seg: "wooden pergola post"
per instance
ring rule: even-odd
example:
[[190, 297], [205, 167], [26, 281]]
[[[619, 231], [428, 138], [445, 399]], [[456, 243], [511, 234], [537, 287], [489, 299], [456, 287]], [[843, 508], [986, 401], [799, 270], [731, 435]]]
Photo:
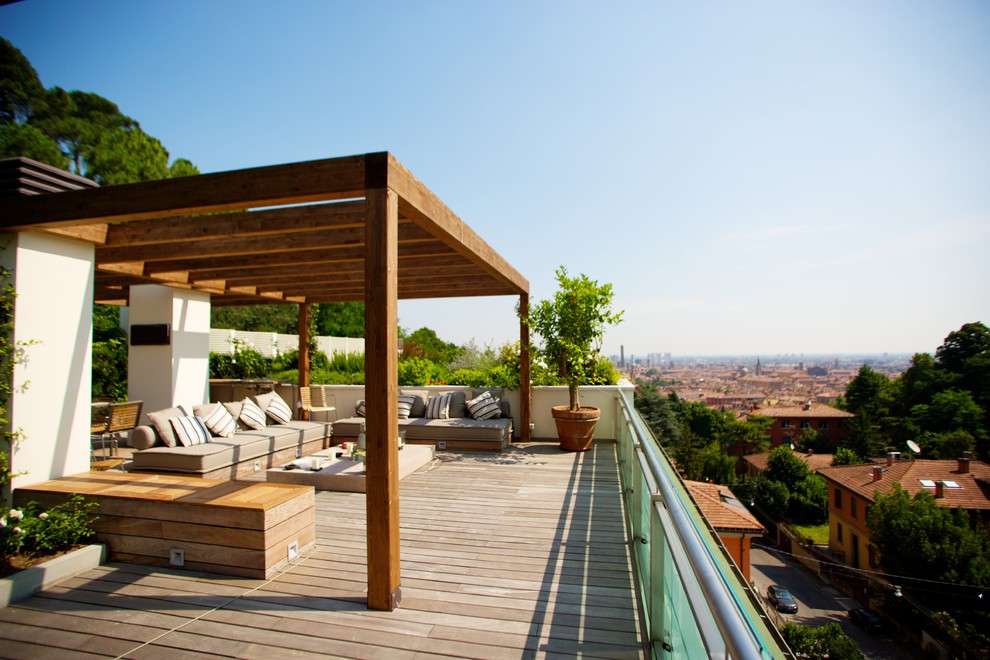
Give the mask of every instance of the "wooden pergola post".
[[397, 310], [398, 288], [398, 195], [388, 187], [367, 190], [365, 225], [366, 258], [365, 323], [366, 476], [368, 604], [369, 609], [392, 611], [398, 606], [400, 599], [400, 567], [398, 461]]
[[[298, 313], [298, 335], [299, 339], [298, 356], [298, 384], [300, 388], [307, 387], [310, 385], [310, 353], [309, 349], [310, 339], [310, 303], [300, 303]], [[308, 419], [308, 411], [304, 408], [301, 412], [301, 419]]]
[[[530, 329], [526, 323], [520, 321], [520, 424], [519, 437], [521, 442], [528, 442], [532, 441], [531, 422], [531, 410], [532, 398], [530, 365], [531, 367], [531, 356], [528, 348], [530, 340]], [[521, 294], [519, 300], [519, 312], [522, 317], [529, 314], [529, 294]]]

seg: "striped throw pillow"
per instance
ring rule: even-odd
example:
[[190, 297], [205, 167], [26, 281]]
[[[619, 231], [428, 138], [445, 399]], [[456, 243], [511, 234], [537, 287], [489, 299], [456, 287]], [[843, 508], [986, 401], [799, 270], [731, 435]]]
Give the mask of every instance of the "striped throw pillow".
[[264, 413], [278, 424], [286, 424], [292, 419], [292, 413], [290, 407], [277, 393], [273, 393], [271, 401]]
[[480, 395], [468, 401], [467, 406], [469, 413], [473, 419], [480, 420], [484, 420], [501, 417], [501, 412], [500, 407], [490, 392], [486, 391]]
[[365, 400], [359, 400], [356, 405], [355, 412], [357, 416], [364, 417], [366, 416], [366, 404]]
[[243, 405], [240, 417], [240, 421], [250, 428], [257, 430], [264, 430], [266, 426], [266, 415], [256, 403], [248, 397], [241, 401]]
[[412, 395], [398, 395], [398, 418], [402, 419], [406, 419], [410, 417], [412, 409], [416, 401], [416, 397]]
[[429, 399], [426, 412], [426, 418], [437, 419], [448, 419], [449, 415], [450, 403], [453, 396], [449, 393], [435, 395]]
[[202, 420], [205, 425], [214, 436], [221, 437], [228, 437], [234, 434], [236, 430], [236, 422], [224, 405], [217, 403], [214, 409]]
[[181, 445], [186, 447], [208, 443], [210, 439], [210, 434], [203, 421], [194, 416], [182, 416], [180, 417], [174, 417], [169, 420], [178, 441]]

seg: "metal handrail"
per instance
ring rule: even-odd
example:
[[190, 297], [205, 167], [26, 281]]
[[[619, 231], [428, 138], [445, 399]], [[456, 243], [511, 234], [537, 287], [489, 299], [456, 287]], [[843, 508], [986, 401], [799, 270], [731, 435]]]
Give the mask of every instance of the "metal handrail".
[[[708, 609], [723, 639], [729, 655], [734, 658], [767, 658], [773, 655], [744, 611], [737, 595], [728, 583], [709, 546], [702, 540], [701, 531], [696, 522], [689, 514], [681, 496], [677, 492], [671, 475], [662, 468], [659, 448], [651, 441], [653, 437], [638, 414], [632, 410], [626, 398], [620, 395], [624, 416], [633, 429], [635, 436], [641, 439], [638, 447], [650, 468], [661, 498], [672, 522], [672, 531], [684, 553], [703, 596], [702, 602], [696, 602], [699, 596], [694, 589], [685, 588], [691, 608], [697, 618], [703, 610]], [[681, 553], [675, 552], [675, 562], [680, 564], [677, 558]]]

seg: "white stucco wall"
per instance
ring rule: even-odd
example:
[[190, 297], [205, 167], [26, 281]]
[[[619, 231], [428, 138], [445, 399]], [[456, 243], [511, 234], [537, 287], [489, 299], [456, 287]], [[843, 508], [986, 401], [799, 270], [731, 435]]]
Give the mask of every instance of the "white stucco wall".
[[130, 288], [130, 304], [127, 314], [128, 326], [149, 324], [168, 323], [171, 328], [171, 340], [168, 346], [130, 346], [128, 364], [128, 399], [144, 401], [143, 416], [146, 421], [146, 413], [181, 404], [191, 414], [192, 406], [206, 402], [209, 390], [209, 371], [210, 297], [206, 293], [185, 291], [156, 285], [141, 285]]
[[4, 247], [1, 258], [13, 271], [16, 290], [14, 341], [35, 343], [24, 348], [23, 359], [15, 366], [10, 411], [11, 426], [25, 435], [12, 454], [12, 472], [24, 472], [12, 480], [14, 488], [89, 470], [93, 283], [94, 248], [91, 244], [39, 233], [4, 234], [0, 242]]

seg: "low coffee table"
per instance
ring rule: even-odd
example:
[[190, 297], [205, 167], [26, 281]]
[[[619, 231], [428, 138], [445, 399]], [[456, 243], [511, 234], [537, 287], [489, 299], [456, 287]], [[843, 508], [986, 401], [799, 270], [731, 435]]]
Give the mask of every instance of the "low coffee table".
[[[322, 457], [326, 462], [326, 466], [317, 471], [298, 469], [287, 470], [283, 467], [268, 469], [266, 473], [266, 481], [273, 483], [284, 483], [302, 485], [311, 485], [318, 490], [328, 490], [350, 492], [366, 492], [365, 462], [355, 462], [347, 458], [333, 459], [334, 451], [340, 452], [339, 448], [332, 448], [316, 452], [306, 457]], [[434, 447], [430, 445], [405, 445], [398, 453], [399, 462], [398, 477], [402, 479], [434, 459]]]

